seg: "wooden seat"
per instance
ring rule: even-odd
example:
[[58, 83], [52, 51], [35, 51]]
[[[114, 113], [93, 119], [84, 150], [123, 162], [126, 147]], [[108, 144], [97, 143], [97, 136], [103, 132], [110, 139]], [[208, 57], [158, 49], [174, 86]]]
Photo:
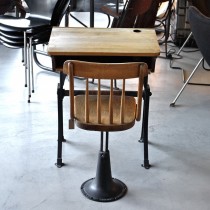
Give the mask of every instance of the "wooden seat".
[[120, 111], [119, 106], [120, 108], [121, 102], [121, 96], [113, 96], [113, 123], [110, 123], [110, 119], [109, 115], [104, 114], [109, 112], [109, 96], [105, 95], [101, 95], [101, 112], [102, 114], [100, 123], [98, 122], [98, 118], [96, 114], [97, 106], [97, 97], [98, 96], [94, 95], [89, 96], [89, 120], [90, 121], [86, 122], [85, 117], [85, 96], [75, 96], [75, 118], [77, 121], [77, 126], [83, 129], [89, 130], [108, 131], [117, 131], [124, 130], [128, 129], [134, 125], [135, 119], [135, 113], [136, 103], [134, 98], [132, 97], [126, 97], [125, 100], [125, 105], [124, 122], [121, 122]]
[[[132, 63], [98, 63], [79, 61], [75, 61], [71, 60], [64, 63], [63, 73], [69, 75], [69, 79], [70, 89], [69, 93], [70, 97], [70, 113], [69, 128], [73, 130], [75, 121], [78, 127], [86, 130], [101, 131], [101, 142], [96, 177], [88, 180], [82, 184], [81, 190], [85, 196], [92, 200], [104, 202], [116, 200], [125, 195], [127, 189], [126, 185], [119, 180], [112, 178], [111, 173], [110, 160], [108, 146], [108, 133], [111, 131], [119, 131], [126, 130], [134, 126], [135, 122], [141, 120], [141, 107], [144, 79], [148, 74], [148, 69], [147, 64], [138, 62]], [[75, 92], [74, 87], [74, 77], [82, 77], [86, 79], [86, 89], [84, 95], [74, 95]], [[129, 96], [126, 94], [127, 82], [128, 79], [133, 79], [138, 78], [138, 85], [136, 88], [137, 97]], [[102, 78], [104, 80], [109, 80], [110, 90], [103, 90], [101, 83]], [[118, 90], [114, 89], [113, 84], [116, 79], [122, 83], [122, 88]], [[97, 87], [90, 88], [90, 84], [89, 79], [93, 79], [99, 80]], [[103, 149], [103, 132], [106, 132], [106, 142], [105, 149]]]

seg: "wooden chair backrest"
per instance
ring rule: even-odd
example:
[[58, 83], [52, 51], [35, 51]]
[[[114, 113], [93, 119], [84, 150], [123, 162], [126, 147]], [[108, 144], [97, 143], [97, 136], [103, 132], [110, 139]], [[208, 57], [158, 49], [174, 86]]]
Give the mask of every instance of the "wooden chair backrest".
[[136, 18], [137, 20], [138, 16], [142, 15], [151, 7], [152, 1], [153, 0], [127, 0], [125, 3], [123, 10], [122, 10], [119, 18], [116, 18], [114, 19], [111, 27], [122, 28], [134, 28], [135, 26]]
[[101, 113], [101, 103], [100, 99], [103, 92], [101, 89], [101, 80], [103, 79], [110, 80], [110, 91], [108, 91], [109, 97], [109, 109], [110, 123], [114, 122], [113, 121], [113, 115], [112, 111], [113, 105], [112, 98], [115, 93], [113, 86], [113, 80], [118, 79], [122, 80], [123, 82], [121, 93], [121, 107], [119, 107], [120, 111], [120, 118], [123, 119], [124, 111], [123, 107], [124, 107], [125, 92], [127, 91], [125, 89], [126, 79], [138, 78], [137, 96], [136, 119], [138, 122], [141, 117], [141, 110], [142, 94], [144, 79], [148, 74], [147, 64], [138, 62], [132, 63], [97, 63], [78, 61], [66, 61], [64, 64], [63, 72], [69, 75], [70, 91], [70, 120], [74, 120], [74, 76], [85, 78], [86, 80], [86, 87], [85, 96], [86, 94], [85, 105], [86, 121], [88, 122], [89, 117], [89, 113], [88, 108], [89, 104], [88, 100], [89, 94], [89, 82], [88, 78], [98, 79], [98, 88], [96, 93], [97, 95], [97, 111], [96, 115], [98, 116], [98, 123], [100, 123]]
[[160, 3], [164, 2], [169, 0], [127, 0], [123, 10], [120, 15], [119, 18], [115, 18], [114, 17], [113, 22], [111, 27], [124, 28], [154, 28], [156, 18], [158, 10]]

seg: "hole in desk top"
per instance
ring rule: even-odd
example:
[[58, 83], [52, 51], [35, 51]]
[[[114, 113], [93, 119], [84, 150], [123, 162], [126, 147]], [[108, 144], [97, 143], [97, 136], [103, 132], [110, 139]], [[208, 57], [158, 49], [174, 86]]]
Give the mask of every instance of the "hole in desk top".
[[134, 29], [133, 32], [134, 32], [138, 33], [142, 31], [138, 29]]

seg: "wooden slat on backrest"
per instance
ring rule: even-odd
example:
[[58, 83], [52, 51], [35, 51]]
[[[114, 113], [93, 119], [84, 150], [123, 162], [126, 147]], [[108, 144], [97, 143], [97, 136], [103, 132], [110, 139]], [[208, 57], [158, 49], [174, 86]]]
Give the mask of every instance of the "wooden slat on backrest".
[[[77, 76], [86, 78], [86, 82], [85, 117], [85, 121], [89, 123], [89, 85], [88, 78], [98, 79], [97, 104], [97, 120], [99, 125], [101, 122], [101, 79], [111, 79], [110, 85], [110, 89], [109, 112], [109, 118], [110, 124], [113, 124], [113, 96], [114, 98], [113, 81], [115, 79], [122, 79], [123, 83], [122, 88], [121, 100], [120, 115], [120, 120], [123, 125], [124, 120], [125, 106], [124, 108], [125, 98], [125, 83], [126, 79], [135, 78], [139, 78], [137, 101], [136, 120], [140, 121], [141, 115], [142, 91], [143, 89], [144, 77], [148, 75], [148, 69], [146, 63], [123, 63], [119, 64], [94, 63], [79, 61], [66, 61], [64, 64], [63, 73], [70, 75], [70, 107], [71, 105], [70, 114], [70, 121], [73, 121], [74, 117], [74, 76]], [[72, 125], [69, 127], [73, 127]]]
[[142, 98], [142, 94], [143, 84], [144, 80], [141, 79], [144, 78], [144, 77], [146, 73], [145, 71], [147, 71], [147, 69], [145, 69], [145, 66], [141, 65], [139, 67], [139, 77], [138, 90], [137, 101], [138, 99], [137, 104], [136, 119], [138, 122], [141, 118], [141, 110]]
[[70, 97], [70, 116], [69, 125], [69, 129], [73, 129], [74, 127], [74, 83], [73, 68], [73, 64], [69, 62], [66, 63], [66, 68], [68, 69], [69, 81], [70, 79], [69, 83], [70, 87], [69, 93]]

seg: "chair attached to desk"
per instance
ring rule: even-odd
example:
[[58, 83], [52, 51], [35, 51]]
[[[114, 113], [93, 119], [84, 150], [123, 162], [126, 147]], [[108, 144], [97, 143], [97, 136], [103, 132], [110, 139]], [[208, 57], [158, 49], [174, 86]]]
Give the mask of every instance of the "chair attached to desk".
[[[84, 182], [81, 187], [82, 193], [88, 198], [95, 201], [105, 202], [117, 200], [126, 194], [127, 188], [125, 184], [118, 179], [112, 178], [111, 171], [110, 158], [108, 146], [109, 136], [109, 132], [123, 131], [131, 128], [134, 126], [135, 122], [141, 120], [141, 113], [142, 95], [144, 98], [144, 106], [148, 103], [149, 97], [148, 93], [149, 93], [148, 87], [145, 82], [145, 78], [147, 81], [148, 71], [147, 64], [138, 62], [126, 63], [100, 63], [70, 60], [65, 62], [62, 74], [69, 76], [70, 115], [69, 126], [70, 129], [74, 129], [74, 124], [76, 124], [79, 128], [92, 131], [98, 131], [101, 133], [100, 148], [96, 173], [96, 176]], [[137, 98], [127, 95], [126, 86], [126, 81], [133, 78], [138, 78], [138, 84], [135, 91]], [[86, 90], [81, 95], [74, 90], [74, 77], [81, 77], [86, 79]], [[143, 130], [142, 138], [144, 145], [144, 167], [149, 169], [148, 150], [147, 130]], [[60, 167], [63, 165], [62, 160], [62, 144], [63, 140], [62, 137], [58, 139], [58, 153], [57, 166]], [[103, 79], [110, 81], [110, 90], [102, 90], [101, 85], [101, 80]], [[98, 80], [98, 88], [93, 90], [89, 86], [89, 79], [93, 78]], [[122, 90], [115, 90], [113, 87], [113, 81], [117, 79], [122, 81]], [[147, 123], [148, 113], [144, 108], [143, 123]], [[147, 125], [141, 128], [147, 129]], [[61, 124], [58, 129], [62, 129]], [[105, 143], [104, 140], [104, 132], [105, 134]], [[62, 83], [58, 86], [61, 87]]]

